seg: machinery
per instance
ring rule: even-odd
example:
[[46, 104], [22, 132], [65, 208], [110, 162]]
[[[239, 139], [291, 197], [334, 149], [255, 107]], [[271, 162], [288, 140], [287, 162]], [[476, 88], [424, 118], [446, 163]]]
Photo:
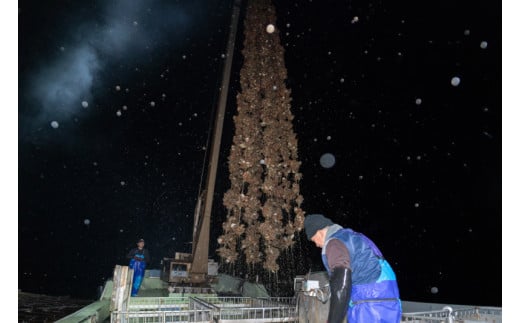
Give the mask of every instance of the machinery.
[[210, 223], [214, 191], [225, 113], [235, 41], [239, 18], [240, 1], [236, 0], [234, 3], [231, 26], [227, 46], [227, 52], [220, 90], [219, 103], [213, 129], [211, 147], [206, 180], [205, 189], [200, 193], [198, 198], [194, 216], [192, 254], [176, 252], [174, 257], [167, 257], [163, 258], [163, 267], [161, 277], [162, 280], [168, 282], [170, 286], [207, 287], [215, 280], [217, 273], [216, 263], [208, 261], [208, 255], [210, 232]]

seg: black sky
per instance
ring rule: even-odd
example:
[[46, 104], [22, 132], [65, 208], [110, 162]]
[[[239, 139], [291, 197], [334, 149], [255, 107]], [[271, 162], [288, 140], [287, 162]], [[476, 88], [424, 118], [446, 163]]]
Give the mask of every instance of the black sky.
[[[299, 142], [305, 212], [323, 213], [338, 223], [368, 235], [380, 248], [396, 272], [403, 300], [501, 306], [501, 138], [501, 3], [486, 1], [306, 1], [274, 1], [278, 18], [275, 23], [284, 47], [295, 129]], [[144, 237], [153, 257], [152, 266], [159, 268], [159, 260], [175, 251], [189, 251], [193, 211], [200, 185], [212, 114], [216, 106], [233, 1], [19, 1], [18, 218], [18, 285], [21, 290], [58, 295], [95, 296], [97, 286], [110, 277], [115, 264], [126, 264], [125, 255], [139, 237]], [[236, 47], [215, 199], [211, 256], [215, 257], [216, 240], [225, 211], [221, 201], [228, 184], [226, 163], [233, 133], [232, 119], [241, 64], [242, 25]], [[304, 239], [297, 241], [307, 253], [313, 270], [321, 270], [319, 251]], [[336, 158], [331, 168], [320, 166], [320, 157], [327, 152]], [[453, 77], [459, 77], [460, 85], [452, 85]]]

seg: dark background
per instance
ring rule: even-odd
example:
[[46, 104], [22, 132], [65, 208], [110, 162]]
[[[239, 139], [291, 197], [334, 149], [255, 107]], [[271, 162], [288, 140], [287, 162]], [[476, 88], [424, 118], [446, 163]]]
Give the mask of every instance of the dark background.
[[[295, 129], [298, 138], [305, 212], [322, 213], [342, 225], [364, 233], [378, 245], [395, 270], [403, 300], [501, 306], [501, 259], [501, 20], [499, 3], [487, 1], [274, 1], [278, 19], [275, 23], [284, 47]], [[176, 251], [190, 251], [192, 216], [202, 179], [212, 115], [216, 106], [233, 1], [19, 1], [18, 130], [18, 289], [31, 292], [92, 298], [117, 264], [126, 264], [125, 254], [143, 236], [153, 257], [152, 267], [160, 268], [160, 260]], [[233, 133], [232, 116], [236, 113], [235, 97], [240, 81], [242, 24], [237, 39], [215, 197], [210, 254], [217, 261], [216, 242], [226, 212], [220, 201], [229, 184], [226, 164]], [[318, 250], [301, 235], [297, 240], [302, 267], [308, 270], [323, 270]], [[320, 164], [320, 157], [327, 152], [335, 156], [335, 164], [327, 169]], [[460, 77], [459, 86], [451, 85], [452, 77]]]

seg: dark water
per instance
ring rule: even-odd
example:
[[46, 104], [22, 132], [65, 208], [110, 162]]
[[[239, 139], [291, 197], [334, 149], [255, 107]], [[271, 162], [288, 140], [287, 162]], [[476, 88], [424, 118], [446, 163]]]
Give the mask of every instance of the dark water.
[[18, 291], [18, 322], [36, 322], [41, 323], [50, 322], [54, 322], [78, 310], [94, 300], [74, 299], [67, 296], [51, 296], [39, 294], [27, 293]]

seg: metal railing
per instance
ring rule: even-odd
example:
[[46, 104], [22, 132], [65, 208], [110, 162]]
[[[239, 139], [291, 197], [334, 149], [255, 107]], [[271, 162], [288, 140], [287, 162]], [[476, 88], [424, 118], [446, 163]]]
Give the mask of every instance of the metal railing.
[[178, 311], [115, 311], [111, 313], [111, 323], [155, 323], [178, 322], [211, 322], [213, 317], [211, 310], [180, 310]]
[[231, 297], [200, 296], [195, 297], [161, 298], [162, 297], [139, 298], [130, 299], [127, 311], [112, 311], [111, 318], [111, 323], [147, 323], [180, 322], [207, 322], [215, 320], [222, 323], [229, 322], [298, 322], [298, 317], [294, 298], [287, 297], [281, 298], [265, 298]]
[[502, 323], [502, 308], [484, 307], [477, 307], [457, 309], [453, 310], [451, 307], [447, 306], [442, 309], [443, 310], [407, 313], [403, 313], [402, 316], [401, 322], [414, 323], [451, 323], [466, 322], [466, 320], [470, 320], [472, 322], [485, 322]]

